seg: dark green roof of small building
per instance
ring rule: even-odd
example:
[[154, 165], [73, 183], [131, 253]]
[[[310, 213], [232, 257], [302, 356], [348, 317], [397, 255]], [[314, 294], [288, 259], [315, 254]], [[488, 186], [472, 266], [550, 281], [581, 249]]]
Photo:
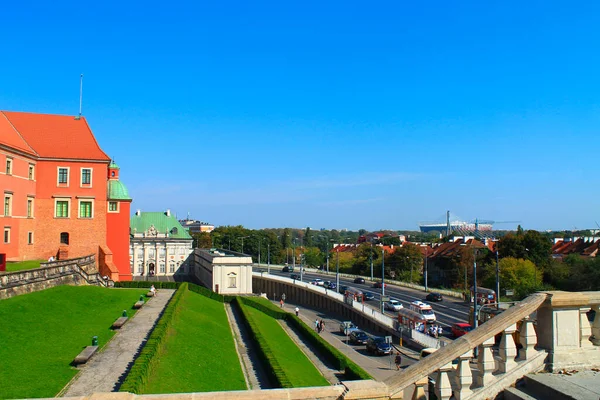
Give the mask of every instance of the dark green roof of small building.
[[142, 233], [148, 230], [153, 225], [158, 233], [163, 234], [168, 232], [170, 238], [185, 239], [193, 239], [173, 215], [167, 216], [167, 212], [140, 212], [140, 215], [134, 214], [130, 220], [130, 234], [138, 233]]
[[120, 167], [113, 161], [115, 160], [111, 160], [111, 163], [109, 165], [109, 169], [120, 169]]
[[128, 193], [128, 191], [124, 184], [118, 180], [113, 179], [109, 179], [107, 188], [108, 190], [108, 200], [132, 200]]

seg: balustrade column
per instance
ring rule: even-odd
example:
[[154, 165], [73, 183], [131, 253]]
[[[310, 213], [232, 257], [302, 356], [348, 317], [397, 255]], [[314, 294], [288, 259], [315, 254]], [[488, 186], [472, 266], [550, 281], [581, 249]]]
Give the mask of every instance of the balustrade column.
[[591, 329], [592, 337], [590, 338], [593, 344], [597, 346], [600, 346], [600, 305], [597, 304], [592, 306], [592, 309], [596, 312], [593, 324], [591, 325]]
[[478, 362], [477, 364], [478, 368], [477, 383], [480, 388], [492, 382], [496, 379], [492, 374], [495, 369], [495, 362], [492, 351], [492, 347], [494, 344], [494, 335], [484, 341], [478, 348], [479, 352], [478, 357]]
[[449, 376], [449, 372], [453, 370], [451, 363], [448, 363], [439, 369], [435, 375], [436, 379], [435, 391], [437, 396], [439, 400], [449, 400], [452, 396], [452, 389], [450, 380]]
[[519, 358], [522, 360], [526, 360], [532, 357], [538, 351], [534, 349], [537, 344], [537, 337], [533, 321], [527, 318], [522, 321], [520, 332], [520, 342], [523, 347], [519, 351]]
[[592, 347], [595, 345], [589, 340], [592, 334], [592, 330], [591, 325], [587, 316], [587, 313], [592, 309], [589, 307], [580, 307], [580, 342], [582, 348], [588, 347]]
[[513, 335], [514, 332], [516, 332], [516, 324], [513, 324], [503, 331], [499, 348], [498, 367], [498, 371], [504, 373], [509, 371], [517, 365], [515, 359], [517, 355], [517, 350]]
[[472, 351], [470, 351], [460, 356], [456, 371], [457, 378], [458, 384], [458, 391], [456, 394], [456, 399], [461, 400], [466, 398], [470, 396], [472, 392], [470, 387], [473, 382], [473, 378], [472, 371], [470, 365], [470, 361], [472, 357]]
[[425, 392], [424, 388], [428, 383], [428, 379], [429, 378], [425, 377], [415, 382], [414, 385], [415, 386], [411, 400], [427, 400], [427, 396]]

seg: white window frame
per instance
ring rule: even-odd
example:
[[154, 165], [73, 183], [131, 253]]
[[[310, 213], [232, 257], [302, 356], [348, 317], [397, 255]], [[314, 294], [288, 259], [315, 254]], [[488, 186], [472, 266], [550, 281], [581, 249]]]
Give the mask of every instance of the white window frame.
[[31, 180], [35, 180], [35, 164], [31, 164], [30, 162], [28, 170], [28, 179]]
[[159, 264], [159, 273], [164, 274], [166, 273], [166, 265], [165, 261], [160, 261]]
[[10, 227], [6, 227], [4, 228], [3, 243], [6, 244], [10, 244], [11, 236], [11, 229]]
[[[27, 199], [27, 211], [26, 209], [27, 214], [27, 218], [34, 218], [34, 208], [35, 206], [34, 197], [28, 196]], [[30, 206], [31, 203], [31, 208]]]
[[237, 288], [237, 276], [235, 275], [231, 275], [227, 277], [228, 279], [228, 288]]
[[[79, 219], [87, 219], [85, 220], [93, 219], [95, 214], [95, 206], [94, 199], [88, 198], [80, 198], [82, 199], [78, 199], [78, 201], [77, 214]], [[91, 216], [89, 217], [85, 217], [81, 215], [81, 203], [83, 202], [87, 202], [91, 203]]]
[[[108, 201], [107, 212], [110, 213], [119, 213], [120, 207], [120, 203], [117, 201]], [[117, 206], [116, 210], [110, 210], [110, 205], [111, 203], [115, 203]]]
[[[54, 205], [54, 212], [53, 214], [54, 218], [64, 219], [68, 219], [71, 218], [71, 198], [65, 197], [57, 197], [53, 200], [55, 200]], [[68, 203], [67, 210], [67, 215], [66, 217], [60, 216], [57, 215], [57, 204], [60, 200], [60, 202], [66, 201]]]
[[14, 163], [14, 159], [11, 157], [7, 156], [6, 158], [5, 165], [5, 171], [7, 175], [12, 175], [13, 173]]
[[[80, 187], [91, 188], [92, 188], [93, 180], [93, 169], [89, 167], [84, 167], [80, 168]], [[90, 172], [90, 183], [88, 184], [84, 184], [83, 181], [83, 171], [85, 170], [89, 170]]]
[[28, 234], [28, 245], [30, 245], [34, 244], [34, 233], [33, 231], [29, 231]]
[[[60, 166], [58, 166], [57, 169], [57, 187], [69, 187], [70, 177], [70, 167]], [[67, 176], [66, 183], [61, 183], [60, 180], [60, 170], [62, 169], [66, 169], [67, 171]]]
[[[3, 214], [5, 217], [12, 216], [13, 212], [12, 213], [13, 205], [13, 195], [14, 194], [5, 192], [4, 195], [3, 199], [2, 208]], [[6, 199], [8, 199], [8, 211], [7, 213], [6, 206]]]

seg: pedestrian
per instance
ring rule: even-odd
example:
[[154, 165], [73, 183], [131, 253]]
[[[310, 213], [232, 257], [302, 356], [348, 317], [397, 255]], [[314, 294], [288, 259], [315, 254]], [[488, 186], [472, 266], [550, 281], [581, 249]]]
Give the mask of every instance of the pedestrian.
[[299, 309], [296, 305], [295, 311], [297, 318], [299, 315]]
[[397, 352], [395, 358], [395, 364], [397, 368], [397, 370], [400, 370], [400, 368], [402, 360], [401, 356], [399, 352]]
[[284, 301], [282, 298], [280, 301], [280, 307], [283, 308], [284, 302]]
[[52, 262], [55, 261], [54, 256], [50, 256], [48, 260], [48, 262]]
[[320, 333], [319, 328], [319, 321], [317, 318], [315, 321], [315, 330], [319, 333]]
[[319, 324], [319, 332], [323, 331], [324, 329], [324, 324], [322, 319]]
[[156, 290], [154, 285], [151, 285], [150, 292], [151, 292], [153, 297], [156, 296]]

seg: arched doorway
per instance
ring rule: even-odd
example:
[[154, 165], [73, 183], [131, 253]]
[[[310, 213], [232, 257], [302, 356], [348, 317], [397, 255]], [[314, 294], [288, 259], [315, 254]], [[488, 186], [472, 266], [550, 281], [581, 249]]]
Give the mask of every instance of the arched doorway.
[[153, 262], [149, 263], [149, 276], [154, 276], [155, 274], [155, 263], [151, 263]]

